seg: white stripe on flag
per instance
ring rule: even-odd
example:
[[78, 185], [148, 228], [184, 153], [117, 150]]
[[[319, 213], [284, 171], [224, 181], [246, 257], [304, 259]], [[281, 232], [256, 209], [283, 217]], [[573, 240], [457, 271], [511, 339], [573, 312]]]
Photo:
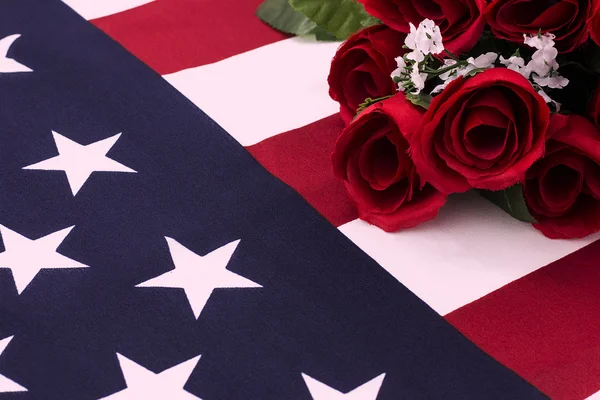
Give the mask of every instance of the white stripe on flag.
[[391, 234], [359, 220], [352, 221], [340, 227], [341, 231], [402, 283], [439, 313], [444, 315], [550, 263], [598, 239], [599, 234], [580, 240], [551, 240], [546, 238], [529, 224], [517, 221], [491, 203], [473, 193], [467, 194], [452, 196], [435, 220], [414, 228]]
[[335, 42], [318, 42], [304, 38], [291, 38], [231, 57], [216, 63], [185, 70], [164, 76], [170, 83], [225, 129], [231, 135], [244, 146], [252, 145], [272, 136], [306, 125], [337, 112], [339, 105], [329, 98], [327, 81], [331, 60], [339, 44]]
[[136, 7], [152, 2], [154, 0], [62, 0], [66, 4], [87, 20], [98, 18], [117, 13]]

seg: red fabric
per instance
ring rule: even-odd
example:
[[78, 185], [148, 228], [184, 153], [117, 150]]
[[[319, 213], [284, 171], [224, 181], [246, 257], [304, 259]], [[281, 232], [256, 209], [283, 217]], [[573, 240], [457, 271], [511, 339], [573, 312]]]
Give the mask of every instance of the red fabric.
[[551, 118], [544, 157], [536, 162], [527, 172], [527, 178], [523, 186], [528, 208], [537, 222], [533, 225], [549, 238], [581, 238], [600, 231], [600, 145], [600, 130], [586, 118], [573, 114], [569, 115], [553, 114]]
[[341, 181], [334, 177], [331, 164], [330, 158], [334, 145], [344, 126], [338, 113], [313, 123], [304, 127], [283, 133], [246, 148], [267, 170], [300, 193], [309, 203], [334, 225], [338, 226], [358, 218], [357, 211], [350, 201]]
[[516, 372], [555, 400], [583, 399], [600, 390], [600, 299], [598, 289], [600, 285], [600, 240], [582, 249], [449, 314], [447, 320], [493, 357]]
[[145, 5], [123, 12], [91, 21], [93, 23], [160, 74], [166, 74], [210, 63], [281, 40], [287, 36], [271, 28], [262, 22], [254, 15], [262, 0], [249, 0], [245, 1], [233, 0], [204, 1], [194, 0], [157, 0]]

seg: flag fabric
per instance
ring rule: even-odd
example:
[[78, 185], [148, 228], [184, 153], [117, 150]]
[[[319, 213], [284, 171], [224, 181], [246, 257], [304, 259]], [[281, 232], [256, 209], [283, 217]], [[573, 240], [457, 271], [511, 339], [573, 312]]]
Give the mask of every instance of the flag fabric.
[[361, 221], [329, 169], [329, 152], [341, 128], [335, 103], [327, 98], [327, 66], [338, 44], [286, 37], [263, 25], [252, 13], [260, 1], [127, 0], [95, 2], [76, 0], [4, 0], [0, 17], [0, 97], [0, 238], [0, 399], [264, 399], [365, 400], [437, 398], [486, 399], [585, 398], [600, 390], [600, 323], [598, 303], [600, 245], [593, 240], [551, 241], [477, 197], [466, 195], [452, 200], [436, 221], [396, 234], [385, 233]]

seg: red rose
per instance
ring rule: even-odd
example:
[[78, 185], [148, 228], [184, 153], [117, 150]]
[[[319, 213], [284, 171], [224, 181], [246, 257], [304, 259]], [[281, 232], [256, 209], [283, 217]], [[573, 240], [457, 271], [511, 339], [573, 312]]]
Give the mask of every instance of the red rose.
[[407, 152], [409, 144], [407, 139], [415, 130], [423, 113], [421, 109], [408, 102], [403, 94], [397, 95], [371, 106], [362, 113], [344, 129], [335, 146], [332, 158], [335, 176], [343, 180], [350, 196], [356, 204], [360, 218], [390, 232], [403, 228], [409, 228], [434, 218], [446, 200], [446, 196], [438, 192], [430, 184], [424, 184], [417, 174], [415, 167]]
[[533, 225], [549, 238], [580, 238], [600, 230], [600, 130], [586, 119], [576, 115], [569, 116], [554, 114], [551, 119], [545, 156], [533, 165], [528, 172], [524, 186], [524, 193], [529, 210], [538, 223]]
[[494, 0], [486, 7], [485, 14], [488, 22], [493, 32], [497, 37], [519, 43], [523, 43], [523, 34], [537, 35], [540, 30], [544, 33], [551, 33], [555, 35], [556, 48], [561, 52], [567, 52], [572, 51], [585, 42], [588, 37], [586, 23], [591, 7], [591, 0]]
[[596, 44], [600, 46], [600, 1], [594, 1], [591, 16], [588, 21], [588, 30], [591, 37]]
[[422, 177], [444, 193], [463, 192], [473, 188], [501, 190], [523, 180], [527, 169], [543, 155], [546, 130], [548, 125], [550, 112], [545, 102], [534, 90], [530, 82], [517, 72], [504, 68], [491, 68], [469, 79], [459, 78], [450, 83], [442, 93], [434, 98], [422, 121], [417, 133], [411, 139], [412, 157]]
[[600, 128], [600, 81], [595, 91], [589, 104], [589, 114], [593, 122]]
[[409, 33], [409, 22], [416, 26], [425, 19], [431, 19], [439, 26], [443, 37], [445, 48], [456, 53], [461, 53], [470, 50], [478, 41], [485, 27], [483, 12], [487, 0], [420, 0], [416, 1], [404, 0], [358, 0], [363, 3], [368, 13], [380, 19], [387, 25], [401, 32]]
[[360, 31], [350, 37], [338, 50], [332, 62], [328, 80], [331, 98], [340, 103], [340, 113], [342, 118], [346, 123], [350, 122], [355, 115], [358, 107], [367, 98], [378, 98], [396, 93], [397, 87], [390, 75], [398, 67], [395, 58], [405, 53], [402, 48], [406, 35], [397, 32], [383, 25], [378, 25]]

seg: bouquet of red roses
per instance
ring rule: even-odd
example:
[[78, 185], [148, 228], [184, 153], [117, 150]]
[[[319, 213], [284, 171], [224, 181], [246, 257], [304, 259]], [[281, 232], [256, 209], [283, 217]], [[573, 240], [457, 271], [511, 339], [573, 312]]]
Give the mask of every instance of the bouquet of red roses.
[[332, 161], [335, 175], [344, 181], [349, 195], [355, 202], [361, 218], [388, 231], [411, 227], [435, 217], [449, 194], [476, 190], [518, 219], [530, 222], [549, 238], [576, 238], [600, 231], [600, 83], [600, 0], [359, 0], [266, 0], [258, 11], [259, 16], [278, 29], [298, 34], [314, 34], [322, 40], [345, 39], [333, 60], [329, 77], [330, 96], [340, 104], [340, 114], [346, 125], [333, 150]]

